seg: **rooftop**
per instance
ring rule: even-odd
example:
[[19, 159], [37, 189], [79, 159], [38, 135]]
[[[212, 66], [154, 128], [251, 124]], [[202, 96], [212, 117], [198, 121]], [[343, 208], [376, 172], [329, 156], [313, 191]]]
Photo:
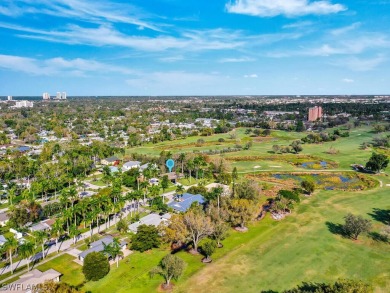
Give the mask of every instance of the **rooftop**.
[[202, 204], [206, 201], [205, 200], [203, 196], [199, 194], [195, 195], [189, 193], [185, 193], [181, 196], [177, 197], [178, 200], [173, 201], [169, 203], [168, 202], [168, 206], [179, 212], [185, 212], [191, 206], [193, 202], [199, 202], [197, 203]]

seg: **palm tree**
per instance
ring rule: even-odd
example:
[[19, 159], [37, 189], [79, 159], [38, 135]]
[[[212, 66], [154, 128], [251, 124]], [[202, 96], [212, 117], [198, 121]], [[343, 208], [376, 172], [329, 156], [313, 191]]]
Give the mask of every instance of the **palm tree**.
[[13, 262], [12, 257], [14, 253], [17, 249], [19, 244], [18, 245], [18, 241], [12, 236], [13, 237], [6, 237], [6, 241], [3, 246], [4, 248], [4, 250], [6, 250], [10, 259], [10, 266], [11, 274], [13, 274]]
[[112, 258], [112, 259], [116, 260], [117, 268], [119, 267], [119, 258], [122, 257], [123, 257], [123, 253], [121, 249], [119, 239], [114, 237], [113, 242], [108, 245], [105, 245], [103, 242], [104, 248], [104, 252], [111, 256]]
[[186, 157], [186, 153], [180, 153], [179, 158], [179, 159], [181, 163], [181, 173], [184, 174], [184, 162]]
[[149, 187], [149, 197], [151, 197], [153, 202], [153, 199], [159, 195], [160, 191], [160, 186], [158, 185], [153, 185]]
[[182, 196], [185, 190], [184, 186], [180, 184], [181, 185], [177, 185], [176, 192], [179, 196], [179, 194]]
[[32, 242], [28, 241], [25, 242], [19, 246], [18, 251], [19, 256], [21, 256], [24, 260], [25, 258], [27, 263], [28, 269], [29, 272], [30, 268], [30, 258], [34, 253], [34, 245]]
[[69, 236], [73, 238], [73, 244], [75, 244], [77, 239], [77, 236], [80, 235], [80, 231], [78, 229], [76, 225], [72, 225], [70, 228], [70, 231]]
[[41, 231], [36, 231], [32, 233], [35, 238], [35, 241], [41, 244], [42, 252], [42, 257], [44, 260], [45, 256], [45, 252], [44, 245], [48, 237], [46, 233], [47, 232]]
[[187, 161], [187, 167], [189, 174], [189, 180], [191, 184], [192, 174], [192, 170], [194, 169], [195, 165], [194, 160], [191, 160]]
[[93, 221], [96, 216], [96, 212], [95, 211], [97, 210], [93, 209], [89, 211], [86, 214], [86, 221], [89, 222], [90, 232], [91, 233], [90, 236], [92, 239], [92, 231]]
[[[58, 243], [59, 238], [64, 231], [63, 226], [63, 222], [58, 218], [57, 218], [52, 227], [51, 234], [53, 236], [55, 236], [56, 240], [56, 248]], [[58, 250], [57, 251], [58, 253]]]

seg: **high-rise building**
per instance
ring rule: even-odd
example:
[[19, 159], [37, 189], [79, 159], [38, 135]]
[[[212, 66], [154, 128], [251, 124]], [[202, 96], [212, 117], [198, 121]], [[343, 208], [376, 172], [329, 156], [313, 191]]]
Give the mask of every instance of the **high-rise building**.
[[314, 106], [316, 107], [309, 108], [308, 119], [308, 121], [314, 122], [315, 121], [322, 118], [323, 114], [322, 107], [320, 106]]
[[16, 101], [16, 103], [14, 107], [16, 108], [29, 107], [33, 107], [33, 102], [29, 101], [28, 101], [22, 100], [24, 101]]
[[43, 100], [50, 100], [50, 94], [48, 92], [44, 92], [46, 93], [43, 93]]
[[62, 92], [62, 94], [61, 98], [64, 100], [68, 99], [67, 98], [67, 93], [66, 92]]
[[60, 100], [61, 98], [61, 92], [57, 92], [56, 95], [56, 99]]
[[12, 96], [8, 96], [7, 99], [8, 101], [12, 101], [13, 99], [13, 97]]

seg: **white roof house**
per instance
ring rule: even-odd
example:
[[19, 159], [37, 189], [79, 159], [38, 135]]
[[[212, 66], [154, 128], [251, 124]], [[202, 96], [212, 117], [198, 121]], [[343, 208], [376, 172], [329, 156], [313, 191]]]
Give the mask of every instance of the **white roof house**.
[[129, 228], [129, 231], [136, 233], [140, 225], [152, 225], [156, 227], [160, 225], [163, 222], [168, 223], [170, 218], [171, 218], [171, 214], [167, 213], [161, 216], [158, 214], [153, 214], [150, 214], [142, 218], [137, 222], [130, 224], [128, 228]]
[[13, 292], [20, 293], [18, 292], [28, 293], [33, 292], [37, 287], [37, 285], [41, 284], [47, 281], [54, 280], [52, 281], [59, 282], [60, 275], [62, 274], [52, 268], [44, 272], [42, 272], [37, 269], [34, 269], [29, 272], [23, 275], [16, 281], [10, 284], [6, 285], [6, 290], [3, 292]]
[[130, 162], [126, 162], [123, 166], [122, 169], [123, 171], [127, 171], [134, 168], [139, 168], [141, 166], [141, 162], [137, 161], [128, 161]]

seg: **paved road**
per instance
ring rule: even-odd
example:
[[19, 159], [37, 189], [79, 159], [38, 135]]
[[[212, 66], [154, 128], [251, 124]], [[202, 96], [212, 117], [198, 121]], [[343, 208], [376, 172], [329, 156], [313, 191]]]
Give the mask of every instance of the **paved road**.
[[[51, 253], [59, 251], [60, 252], [65, 252], [74, 248], [72, 247], [74, 239], [73, 238], [58, 243], [57, 246], [54, 244], [46, 248], [45, 252], [45, 256]], [[121, 218], [117, 217], [112, 220], [106, 225], [105, 223], [99, 226], [92, 229], [92, 235], [93, 235], [105, 230], [110, 227], [114, 226]], [[131, 211], [136, 211], [136, 209], [131, 207], [131, 203], [127, 203], [127, 205], [122, 210], [122, 215], [125, 217], [130, 214]], [[87, 230], [87, 232], [80, 234], [76, 240], [76, 243], [81, 240], [83, 240], [91, 236], [91, 232]], [[14, 270], [19, 267], [27, 265], [27, 260], [21, 260], [13, 264]], [[30, 261], [33, 262], [42, 259], [42, 252], [40, 252], [35, 255], [31, 257]], [[10, 265], [0, 268], [0, 275], [5, 274], [10, 271]]]

